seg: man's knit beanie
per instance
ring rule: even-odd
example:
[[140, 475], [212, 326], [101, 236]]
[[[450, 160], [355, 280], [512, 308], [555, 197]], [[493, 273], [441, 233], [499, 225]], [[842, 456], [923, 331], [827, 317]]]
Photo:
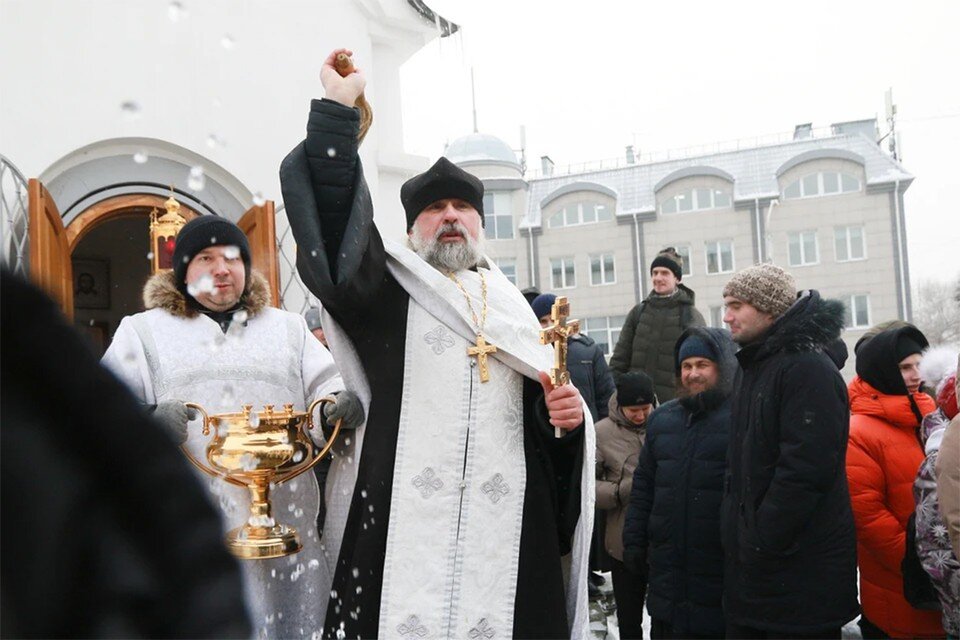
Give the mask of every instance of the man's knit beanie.
[[539, 295], [530, 303], [535, 315], [539, 319], [545, 316], [551, 316], [552, 307], [556, 300], [556, 295], [549, 293], [545, 293]]
[[735, 274], [725, 286], [722, 293], [723, 297], [731, 296], [751, 305], [760, 311], [769, 313], [776, 318], [786, 312], [796, 300], [797, 292], [794, 278], [780, 267], [767, 263], [747, 267]]
[[669, 269], [674, 275], [679, 282], [682, 278], [682, 266], [683, 258], [678, 254], [674, 248], [670, 247], [661, 250], [651, 263], [650, 269], [651, 275], [655, 268], [660, 267]]
[[312, 331], [318, 329], [322, 329], [321, 311], [319, 307], [310, 307], [304, 314], [305, 321], [308, 327], [308, 329]]
[[417, 217], [427, 206], [436, 201], [451, 198], [460, 199], [470, 204], [480, 215], [481, 225], [484, 225], [483, 202], [484, 187], [482, 182], [476, 177], [462, 169], [445, 157], [440, 157], [435, 164], [426, 171], [408, 180], [402, 185], [400, 195], [402, 205], [405, 211], [408, 231], [412, 228]]
[[699, 335], [695, 334], [691, 334], [681, 343], [678, 355], [678, 365], [688, 358], [697, 357], [705, 358], [714, 362], [719, 362], [719, 355], [712, 344]]
[[647, 404], [657, 404], [653, 380], [644, 371], [631, 371], [620, 376], [616, 382], [617, 396], [617, 403], [621, 406], [635, 406]]
[[248, 239], [236, 224], [224, 218], [213, 215], [202, 215], [191, 220], [183, 226], [176, 238], [173, 259], [173, 269], [178, 290], [188, 296], [185, 280], [188, 265], [197, 254], [208, 247], [217, 246], [234, 246], [238, 248], [245, 267], [245, 284], [249, 285], [250, 279], [251, 255]]

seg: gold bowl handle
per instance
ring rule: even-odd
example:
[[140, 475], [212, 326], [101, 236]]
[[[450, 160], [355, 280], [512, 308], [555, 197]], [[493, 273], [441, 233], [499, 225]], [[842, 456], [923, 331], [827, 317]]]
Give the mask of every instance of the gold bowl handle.
[[[276, 477], [275, 482], [279, 484], [287, 481], [313, 468], [330, 450], [337, 438], [341, 428], [342, 419], [338, 419], [333, 427], [333, 430], [325, 445], [314, 457], [309, 463], [291, 471], [286, 474]], [[333, 396], [325, 396], [314, 401], [310, 404], [307, 410], [307, 419], [306, 426], [308, 430], [314, 429], [313, 413], [317, 406], [326, 403], [336, 403], [336, 398]], [[309, 434], [304, 433], [305, 437], [310, 438]], [[311, 440], [311, 448], [315, 447]], [[323, 419], [321, 415], [321, 424]]]
[[[237, 486], [246, 487], [244, 483], [216, 471], [203, 463], [193, 456], [184, 442], [180, 447], [181, 450], [192, 464], [203, 472], [213, 477], [220, 477], [228, 482]], [[202, 435], [206, 436], [210, 434], [210, 419], [208, 414], [202, 406], [198, 404], [186, 401], [185, 406], [199, 411], [203, 419]], [[213, 430], [217, 431], [216, 423]], [[213, 436], [216, 437], [217, 433]]]

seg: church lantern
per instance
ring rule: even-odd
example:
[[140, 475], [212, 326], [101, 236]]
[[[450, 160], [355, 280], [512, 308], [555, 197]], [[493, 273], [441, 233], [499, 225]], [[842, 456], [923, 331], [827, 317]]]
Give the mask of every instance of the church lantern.
[[158, 218], [156, 207], [151, 211], [150, 220], [151, 274], [155, 274], [161, 271], [173, 270], [173, 259], [176, 237], [186, 221], [179, 212], [180, 206], [179, 202], [171, 195], [164, 204], [166, 213]]

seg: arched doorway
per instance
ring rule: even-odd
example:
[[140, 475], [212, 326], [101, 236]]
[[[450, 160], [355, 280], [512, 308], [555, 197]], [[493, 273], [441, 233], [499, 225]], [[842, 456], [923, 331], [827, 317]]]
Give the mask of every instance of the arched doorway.
[[[154, 207], [161, 211], [172, 190], [186, 219], [201, 215], [218, 215], [237, 223], [250, 240], [252, 266], [263, 273], [269, 282], [274, 305], [280, 306], [279, 267], [274, 202], [257, 198], [226, 170], [189, 150], [157, 139], [109, 139], [74, 151], [52, 165], [41, 178], [29, 180], [29, 277], [42, 286], [61, 306], [65, 314], [87, 333], [101, 353], [123, 316], [142, 310], [142, 287], [149, 273], [149, 214]], [[204, 184], [192, 184], [188, 177], [195, 166], [205, 167]], [[149, 150], [149, 162], [140, 162], [129, 153], [132, 148]], [[110, 285], [101, 290], [98, 280]]]
[[[143, 286], [151, 273], [151, 255], [149, 224], [151, 210], [163, 211], [164, 198], [150, 194], [130, 194], [106, 199], [89, 208], [76, 217], [66, 229], [66, 236], [72, 264], [73, 314], [75, 326], [87, 336], [98, 357], [103, 354], [123, 317], [144, 310], [142, 295]], [[196, 211], [181, 204], [180, 214], [188, 220], [198, 215]]]

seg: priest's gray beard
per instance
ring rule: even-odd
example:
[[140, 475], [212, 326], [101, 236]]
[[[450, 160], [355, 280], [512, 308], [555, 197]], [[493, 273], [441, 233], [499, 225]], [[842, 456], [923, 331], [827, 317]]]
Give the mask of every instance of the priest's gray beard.
[[[471, 237], [466, 227], [459, 223], [441, 225], [432, 238], [423, 238], [415, 226], [408, 238], [408, 243], [411, 249], [432, 266], [443, 273], [447, 273], [472, 268], [477, 265], [483, 252], [483, 246], [482, 237], [476, 239]], [[438, 239], [443, 235], [452, 232], [457, 232], [464, 238], [465, 242], [442, 242]]]

